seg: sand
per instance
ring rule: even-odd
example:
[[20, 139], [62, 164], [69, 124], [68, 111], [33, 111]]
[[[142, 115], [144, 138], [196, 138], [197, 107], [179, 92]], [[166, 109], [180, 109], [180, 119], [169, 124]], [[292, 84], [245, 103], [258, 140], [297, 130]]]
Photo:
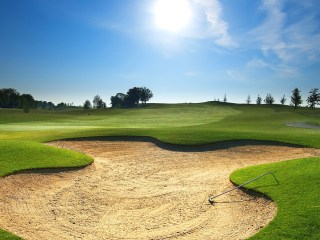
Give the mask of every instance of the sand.
[[232, 171], [246, 166], [310, 156], [320, 156], [320, 151], [315, 149], [284, 146], [253, 145], [201, 150], [162, 149], [152, 142], [125, 141], [73, 140], [52, 142], [50, 145], [76, 150], [93, 156], [95, 160], [93, 164], [81, 169], [67, 171], [66, 169], [29, 171], [5, 177], [0, 179], [0, 227], [29, 240], [60, 239], [83, 239], [87, 240], [116, 239], [244, 239], [256, 233], [273, 219], [276, 213], [276, 205], [269, 199], [237, 190], [216, 199], [217, 203], [213, 205], [208, 204], [208, 195], [216, 194], [233, 187], [228, 178]]

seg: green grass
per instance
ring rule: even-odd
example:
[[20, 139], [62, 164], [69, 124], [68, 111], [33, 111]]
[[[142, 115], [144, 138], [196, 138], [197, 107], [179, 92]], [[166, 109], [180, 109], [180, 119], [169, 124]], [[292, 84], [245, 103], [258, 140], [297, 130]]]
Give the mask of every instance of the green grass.
[[[246, 139], [259, 140], [269, 140], [320, 148], [320, 130], [287, 127], [285, 123], [294, 122], [320, 123], [320, 109], [312, 110], [303, 108], [296, 110], [288, 106], [244, 105], [208, 102], [197, 104], [149, 104], [143, 108], [131, 109], [83, 110], [50, 111], [34, 110], [27, 114], [21, 110], [7, 109], [0, 109], [0, 177], [8, 174], [26, 169], [43, 168], [72, 167], [84, 166], [92, 162], [91, 158], [79, 153], [55, 148], [44, 145], [43, 142], [60, 139], [96, 136], [150, 136], [167, 143], [190, 145], [202, 144], [228, 140]], [[285, 226], [284, 220], [275, 220], [276, 224], [272, 223], [267, 229]], [[305, 222], [303, 214], [308, 213], [302, 209], [304, 213], [288, 219], [293, 222], [297, 219]], [[305, 175], [312, 174], [312, 170], [306, 167]], [[0, 231], [0, 239], [5, 239], [5, 233]], [[283, 165], [290, 168], [292, 163], [288, 162]], [[270, 232], [270, 239], [278, 237]], [[302, 179], [300, 184], [307, 185], [308, 183]], [[284, 213], [289, 211], [285, 205], [283, 209]], [[320, 175], [320, 167], [315, 170]], [[278, 198], [272, 195], [278, 204]], [[299, 198], [305, 198], [300, 193]], [[289, 224], [288, 229], [294, 226]], [[283, 188], [284, 184], [278, 187]], [[12, 239], [16, 239], [13, 235]]]
[[87, 165], [92, 163], [93, 159], [83, 154], [76, 152], [48, 146], [38, 143], [29, 141], [15, 140], [4, 140], [0, 142], [0, 176], [4, 176], [15, 172], [28, 169], [47, 168], [72, 167], [77, 167]]
[[0, 239], [3, 240], [21, 240], [23, 239], [17, 236], [7, 232], [1, 229], [0, 230]]
[[279, 186], [270, 174], [269, 175], [247, 185], [247, 188], [264, 193], [272, 198], [276, 202], [278, 211], [274, 220], [266, 227], [249, 239], [307, 239], [320, 239], [320, 188], [319, 190], [320, 182], [319, 172], [320, 166], [320, 158], [308, 158], [306, 159], [300, 159], [245, 168], [235, 171], [231, 176], [231, 180], [238, 184], [242, 183], [254, 177], [262, 174], [268, 171], [273, 172], [279, 182]]

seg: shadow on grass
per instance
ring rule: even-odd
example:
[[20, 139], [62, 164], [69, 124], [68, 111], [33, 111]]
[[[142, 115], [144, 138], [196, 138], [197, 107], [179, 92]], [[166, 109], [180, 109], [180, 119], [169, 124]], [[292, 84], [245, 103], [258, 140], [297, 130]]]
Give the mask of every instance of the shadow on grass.
[[46, 175], [60, 173], [70, 172], [79, 171], [91, 165], [92, 164], [90, 164], [86, 166], [74, 167], [62, 167], [48, 168], [30, 169], [18, 171], [17, 171], [5, 176], [23, 174], [35, 174]]
[[215, 143], [198, 145], [181, 145], [166, 143], [159, 140], [155, 138], [146, 136], [143, 137], [139, 136], [120, 136], [122, 137], [114, 136], [109, 136], [105, 137], [88, 137], [74, 138], [60, 139], [66, 141], [112, 141], [123, 142], [127, 141], [134, 142], [147, 142], [152, 143], [161, 148], [167, 150], [179, 152], [201, 152], [217, 150], [228, 149], [228, 148], [244, 146], [251, 145], [259, 146], [263, 145], [272, 146], [280, 146], [293, 147], [306, 148], [308, 147], [296, 144], [283, 143], [275, 141], [257, 140], [243, 139], [245, 140], [236, 140], [220, 141]]

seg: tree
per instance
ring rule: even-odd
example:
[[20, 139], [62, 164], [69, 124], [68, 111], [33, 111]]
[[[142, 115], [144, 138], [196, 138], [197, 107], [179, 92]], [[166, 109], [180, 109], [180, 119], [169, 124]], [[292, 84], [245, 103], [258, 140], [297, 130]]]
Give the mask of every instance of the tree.
[[248, 95], [246, 100], [247, 104], [250, 104], [251, 102], [251, 98], [250, 94]]
[[98, 109], [102, 109], [106, 108], [106, 104], [99, 95], [96, 95], [93, 100], [93, 107]]
[[57, 105], [57, 109], [62, 110], [66, 108], [67, 106], [67, 104], [63, 102], [62, 102], [58, 104]]
[[136, 87], [129, 89], [126, 95], [124, 103], [125, 106], [130, 108], [131, 107], [137, 107], [139, 103], [140, 97], [140, 88]]
[[92, 108], [91, 102], [88, 100], [86, 100], [83, 105], [84, 110], [85, 109], [89, 109]]
[[98, 105], [100, 100], [101, 100], [100, 96], [98, 95], [96, 95], [93, 100], [93, 108], [97, 108]]
[[258, 96], [256, 100], [256, 104], [259, 105], [261, 104], [262, 100], [262, 99], [258, 93]]
[[113, 96], [109, 99], [111, 100], [111, 104], [112, 108], [119, 108], [124, 107], [124, 103], [125, 101], [126, 95], [122, 93], [117, 93], [116, 96]]
[[141, 88], [140, 89], [140, 101], [145, 104], [146, 104], [146, 102], [150, 100], [153, 96], [153, 94], [150, 89], [149, 89], [145, 87]]
[[298, 106], [302, 104], [303, 101], [302, 100], [301, 93], [300, 95], [300, 90], [297, 88], [295, 88], [292, 92], [291, 100], [291, 104], [295, 107], [296, 110]]
[[318, 88], [314, 88], [310, 90], [309, 94], [310, 94], [307, 99], [308, 106], [312, 109], [315, 109], [315, 105], [319, 105], [320, 103], [320, 93], [318, 93], [319, 89]]
[[21, 105], [20, 93], [16, 90], [12, 88], [2, 88], [4, 89], [0, 89], [0, 108], [19, 108]]
[[270, 104], [270, 105], [274, 103], [275, 100], [274, 99], [271, 94], [267, 94], [267, 95], [264, 101], [266, 104]]
[[54, 103], [45, 101], [37, 101], [36, 99], [35, 103], [35, 107], [38, 109], [44, 109], [51, 110], [55, 108], [55, 107]]
[[280, 102], [283, 106], [285, 104], [286, 100], [285, 95], [282, 95], [284, 96], [280, 99]]
[[102, 109], [106, 109], [107, 107], [106, 103], [103, 101], [102, 102], [102, 98], [101, 101], [99, 103], [100, 108]]
[[34, 107], [35, 101], [32, 95], [28, 94], [22, 94], [20, 98], [21, 103], [21, 107], [25, 113], [29, 113], [30, 109]]
[[227, 98], [225, 93], [223, 100], [224, 104], [225, 103], [227, 102]]
[[110, 98], [112, 108], [116, 108], [125, 107], [129, 108], [136, 107], [138, 106], [140, 101], [144, 104], [148, 101], [153, 97], [153, 94], [151, 90], [145, 87], [133, 87], [127, 91], [127, 93], [128, 94], [118, 93]]

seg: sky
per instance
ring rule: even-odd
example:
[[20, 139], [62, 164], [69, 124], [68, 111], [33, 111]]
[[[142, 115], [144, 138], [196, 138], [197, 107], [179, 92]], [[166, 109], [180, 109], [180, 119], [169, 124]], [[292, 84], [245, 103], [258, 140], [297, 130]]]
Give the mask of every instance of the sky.
[[263, 98], [269, 93], [275, 98], [276, 104], [284, 94], [289, 105], [291, 91], [296, 87], [300, 89], [305, 103], [310, 89], [320, 87], [320, 5], [318, 0], [121, 0], [0, 0], [0, 88], [15, 88], [21, 93], [30, 93], [38, 100], [72, 103], [82, 105], [86, 99], [92, 100], [97, 93], [109, 106], [111, 97], [120, 92], [125, 93], [132, 87], [146, 87], [152, 90], [154, 96], [150, 102], [165, 103], [201, 102], [222, 99], [226, 95], [228, 102], [244, 103], [249, 93], [253, 103], [259, 94]]

